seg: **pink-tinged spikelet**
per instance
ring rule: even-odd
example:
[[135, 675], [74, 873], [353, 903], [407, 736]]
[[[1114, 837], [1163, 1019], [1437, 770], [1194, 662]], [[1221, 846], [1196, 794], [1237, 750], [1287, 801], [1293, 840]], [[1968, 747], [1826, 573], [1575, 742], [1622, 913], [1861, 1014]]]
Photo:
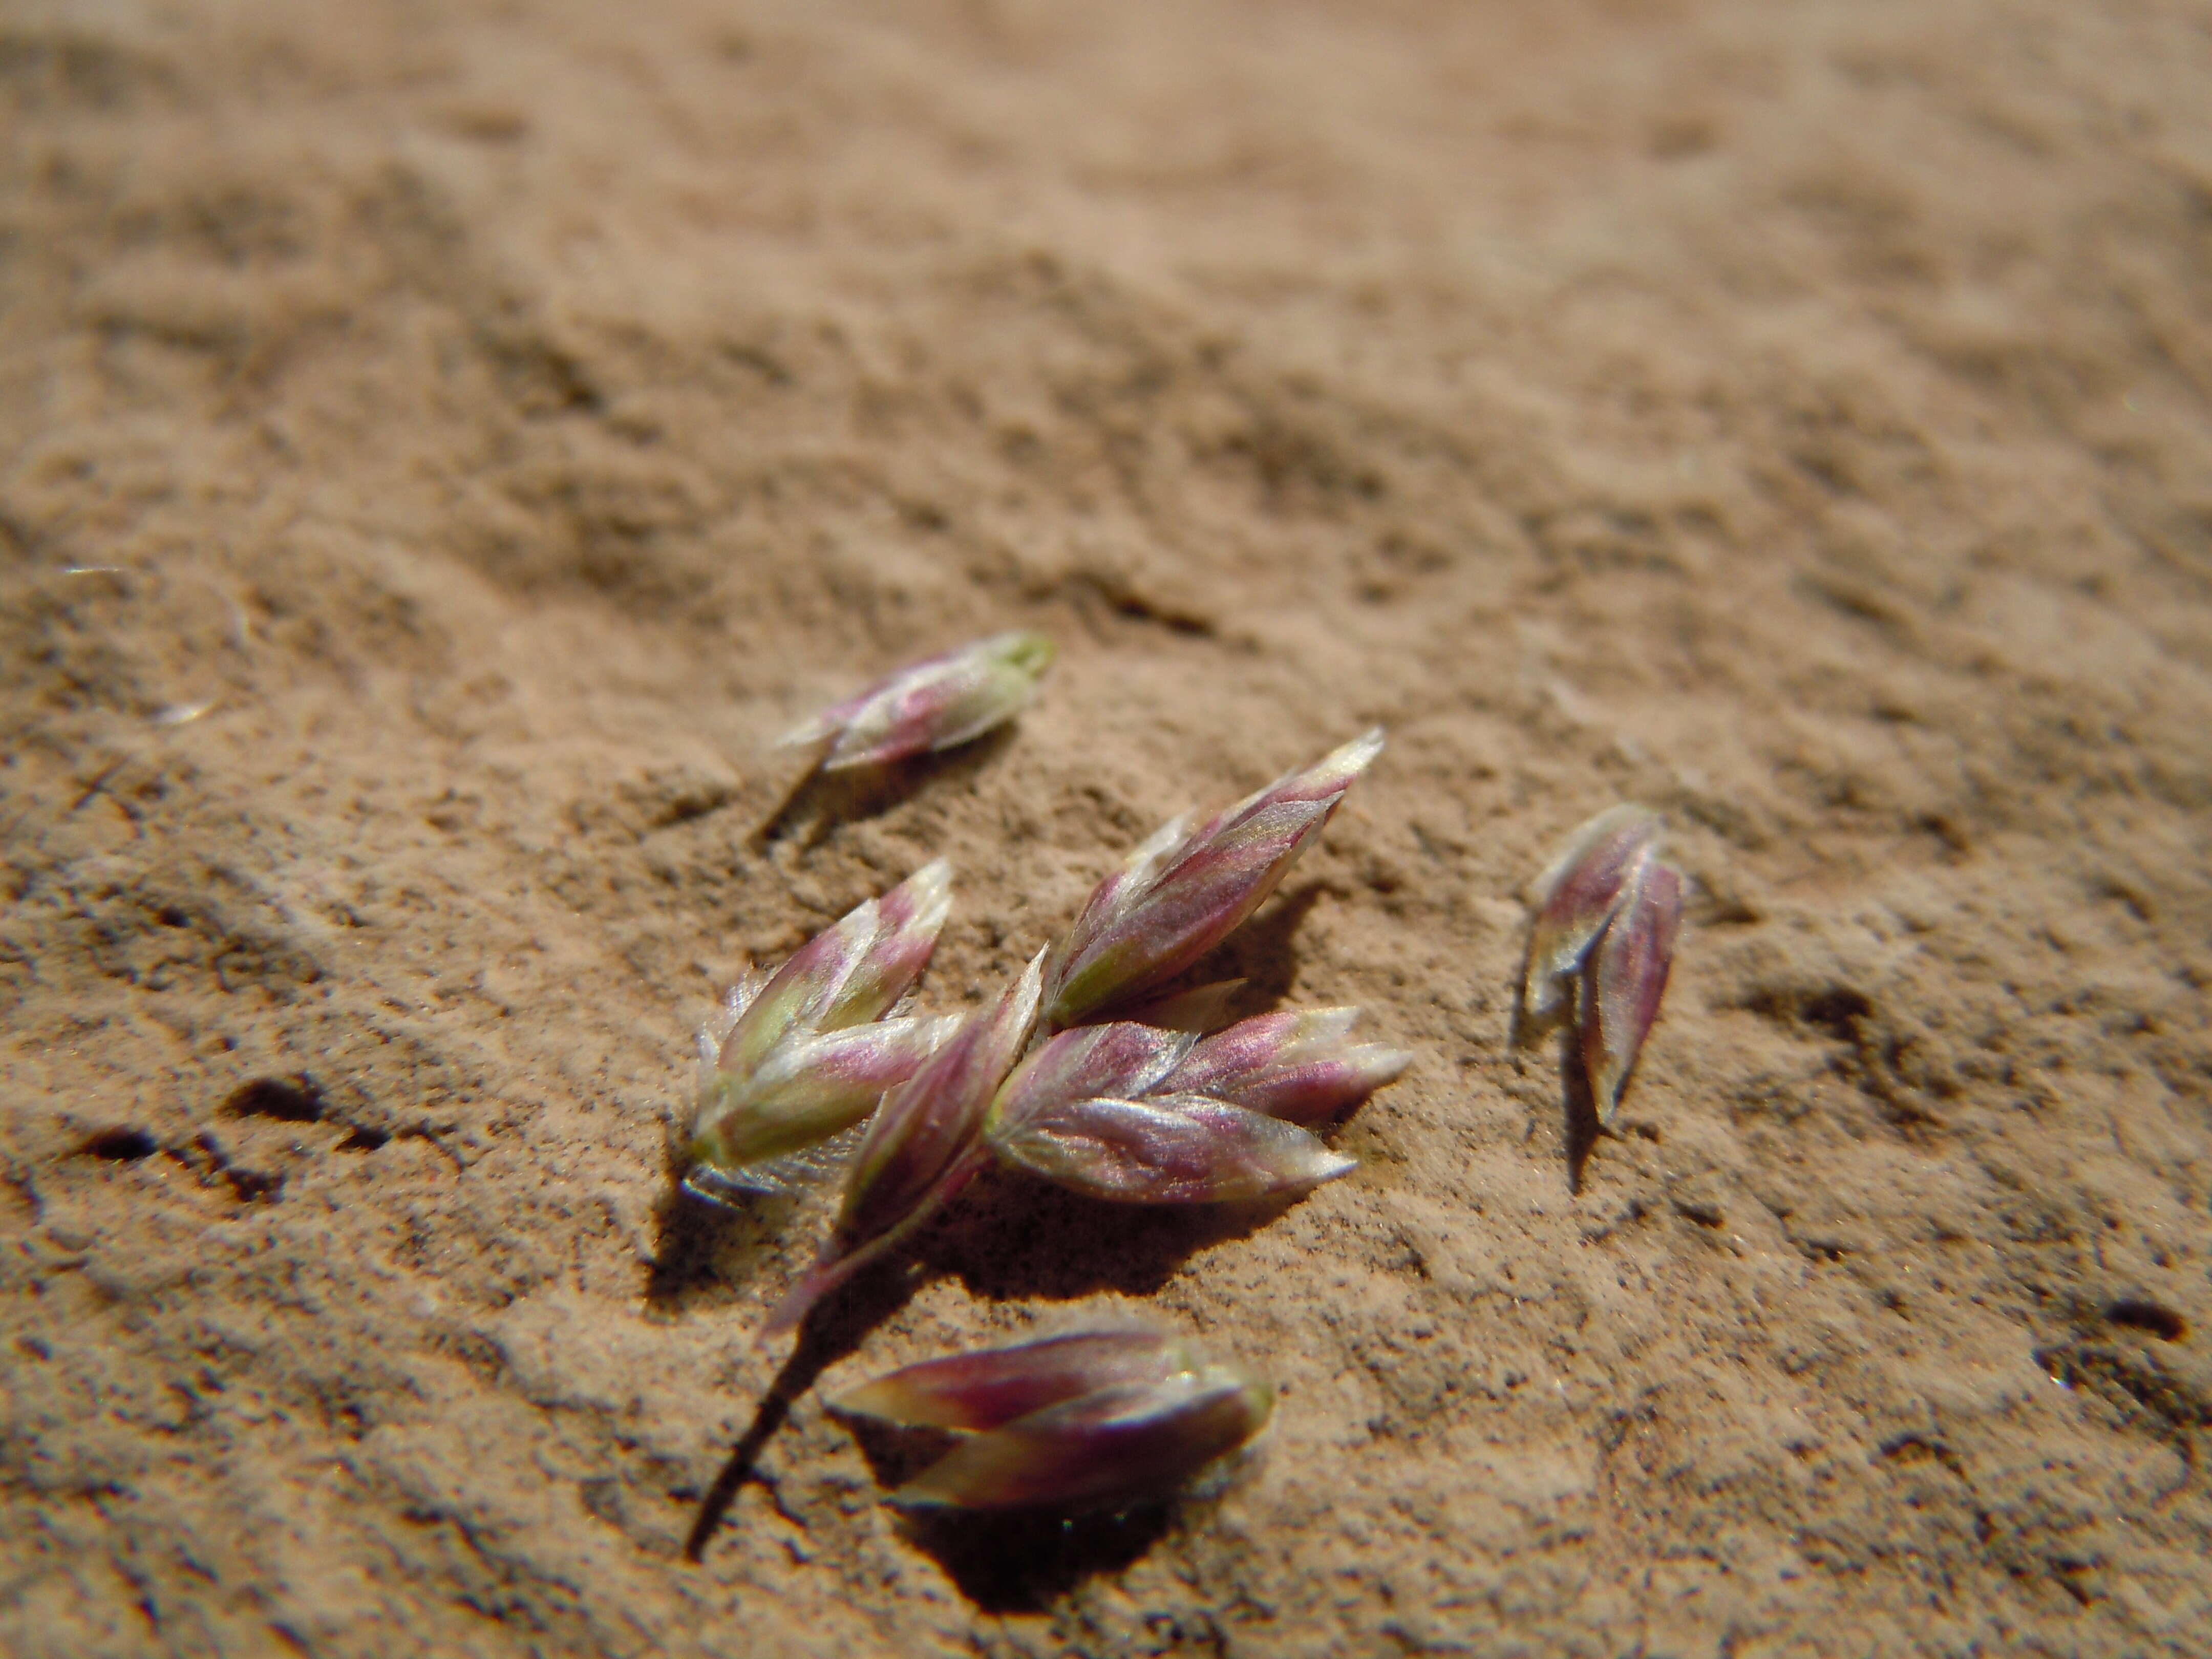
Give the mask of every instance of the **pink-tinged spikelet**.
[[1203, 1096], [1182, 1095], [1139, 1101], [1099, 1097], [1060, 1102], [1006, 1127], [991, 1143], [1000, 1159], [1073, 1191], [1114, 1201], [1147, 1204], [1246, 1201], [1299, 1192], [1351, 1172], [1357, 1161], [1334, 1152], [1310, 1132], [1295, 1124]]
[[1577, 1015], [1579, 1043], [1600, 1123], [1611, 1124], [1643, 1043], [1656, 1020], [1666, 986], [1683, 908], [1682, 884], [1675, 870], [1655, 859], [1644, 863], [1594, 951], [1584, 975]]
[[950, 1452], [891, 1495], [893, 1502], [909, 1507], [1036, 1510], [1057, 1514], [1115, 1510], [1165, 1496], [1242, 1446], [1264, 1426], [1273, 1408], [1273, 1388], [1238, 1366], [1209, 1361], [1193, 1342], [1168, 1335], [1121, 1331], [1074, 1334], [912, 1366], [842, 1397], [835, 1410], [964, 1431]]
[[1356, 1007], [1334, 1007], [1257, 1015], [1202, 1039], [1164, 1080], [1163, 1089], [1211, 1096], [1272, 1116], [1309, 1126], [1326, 1123], [1401, 1076], [1413, 1058], [1408, 1052], [1377, 1044], [1352, 1044], [1345, 1040], [1359, 1015]]
[[762, 1333], [764, 1339], [795, 1328], [821, 1297], [900, 1243], [988, 1164], [990, 1157], [979, 1139], [985, 1112], [1034, 1028], [1041, 992], [1042, 952], [992, 1007], [969, 1016], [915, 1074], [883, 1098], [851, 1162], [838, 1220], [812, 1267], [770, 1314]]
[[1104, 1386], [1152, 1382], [1200, 1368], [1206, 1362], [1195, 1342], [1132, 1327], [1069, 1331], [999, 1348], [975, 1351], [913, 1364], [840, 1395], [831, 1407], [843, 1414], [868, 1416], [903, 1427], [984, 1431]]
[[1273, 890], [1297, 855], [1324, 825], [1350, 786], [1381, 751], [1384, 738], [1378, 728], [1346, 744], [1312, 766], [1290, 773], [1192, 831], [1181, 818], [1172, 822], [1136, 849], [1123, 868], [1099, 884], [1053, 958], [1044, 1012], [1049, 1025], [1064, 1028], [1152, 988], [1187, 968], [1244, 921]]
[[702, 1033], [702, 1067], [696, 1108], [685, 1140], [684, 1160], [698, 1190], [777, 1184], [758, 1173], [779, 1160], [837, 1134], [864, 1119], [886, 1090], [908, 1078], [950, 1035], [955, 1021], [923, 1018], [885, 1018], [928, 961], [951, 906], [950, 868], [941, 859], [925, 866], [880, 898], [866, 901], [810, 942], [757, 988], [740, 987], [718, 1021]]
[[1582, 826], [1535, 885], [1538, 914], [1532, 926], [1521, 1007], [1523, 1041], [1571, 1011], [1577, 1042], [1601, 1127], [1610, 1127], [1640, 1049], [1657, 1017], [1682, 916], [1684, 893], [1681, 874], [1658, 857], [1662, 820], [1646, 808], [1626, 804], [1601, 813]]
[[1332, 1152], [1303, 1124], [1323, 1122], [1401, 1073], [1410, 1057], [1397, 1050], [1344, 1042], [1355, 1009], [1257, 1016], [1204, 1039], [1127, 1022], [1077, 1028], [1054, 1036], [1009, 1079], [986, 1121], [984, 1139], [1000, 1160], [1075, 1191], [1117, 1201], [1158, 1204], [1243, 1200], [1297, 1192], [1349, 1172], [1354, 1162]]
[[1534, 888], [1538, 910], [1531, 932], [1522, 998], [1524, 1035], [1532, 1036], [1556, 1021], [1568, 1006], [1566, 980], [1577, 971], [1614, 912], [1636, 872], [1651, 854], [1662, 825], [1657, 813], [1629, 803], [1607, 810], [1583, 824], [1538, 879]]
[[1018, 630], [996, 635], [908, 667], [793, 729], [781, 740], [784, 745], [826, 744], [820, 763], [824, 771], [883, 764], [965, 744], [1013, 717], [1033, 698], [1042, 678], [1057, 656], [1054, 642], [1034, 631]]

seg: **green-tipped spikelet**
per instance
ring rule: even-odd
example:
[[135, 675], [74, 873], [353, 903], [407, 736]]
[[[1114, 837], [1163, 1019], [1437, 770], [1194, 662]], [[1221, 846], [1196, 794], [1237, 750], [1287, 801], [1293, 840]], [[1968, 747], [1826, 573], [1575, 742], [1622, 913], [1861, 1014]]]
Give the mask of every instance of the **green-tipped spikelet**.
[[1052, 641], [1035, 632], [1018, 630], [996, 635], [908, 667], [793, 729], [781, 741], [787, 745], [825, 744], [819, 765], [826, 771], [883, 764], [965, 744], [1011, 719], [1030, 702], [1057, 653]]
[[848, 1129], [866, 1117], [885, 1091], [910, 1076], [951, 1034], [952, 1020], [922, 1018], [884, 1018], [913, 984], [931, 955], [951, 904], [950, 868], [941, 859], [925, 866], [880, 898], [866, 901], [798, 951], [774, 975], [738, 988], [720, 1017], [702, 1032], [702, 1072], [697, 1103], [683, 1149], [688, 1186], [708, 1197], [727, 1188], [775, 1188], [780, 1161]]

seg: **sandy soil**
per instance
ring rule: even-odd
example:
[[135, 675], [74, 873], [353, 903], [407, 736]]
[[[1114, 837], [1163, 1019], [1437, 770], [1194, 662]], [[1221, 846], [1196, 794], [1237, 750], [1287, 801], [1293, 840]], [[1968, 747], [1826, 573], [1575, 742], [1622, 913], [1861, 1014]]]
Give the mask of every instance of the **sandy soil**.
[[[0, 9], [0, 1066], [1, 1646], [12, 1654], [2181, 1654], [2212, 1642], [2212, 12], [2159, 1], [1070, 5], [13, 1]], [[1159, 819], [1241, 791], [1380, 720], [1392, 747], [1229, 964], [1290, 1006], [1352, 1000], [1419, 1061], [1340, 1135], [1364, 1169], [1278, 1214], [1129, 1214], [996, 1181], [933, 1235], [916, 1271], [855, 1286], [782, 1376], [750, 1329], [812, 1244], [819, 1205], [713, 1228], [670, 1205], [663, 1136], [689, 1085], [689, 1031], [724, 982], [939, 853], [962, 880], [927, 998], [949, 1009], [989, 994]], [[1279, 1379], [1269, 1455], [1219, 1499], [1068, 1531], [903, 1528], [821, 1391], [970, 1340], [1100, 1306], [1155, 1308]], [[1567, 829], [1621, 798], [1665, 809], [1694, 895], [1669, 1000], [1620, 1124], [1574, 1176], [1555, 1057], [1505, 1047], [1527, 879]], [[1065, 655], [1014, 734], [853, 801], [785, 800], [784, 725], [903, 659], [1015, 624], [1049, 630]]]

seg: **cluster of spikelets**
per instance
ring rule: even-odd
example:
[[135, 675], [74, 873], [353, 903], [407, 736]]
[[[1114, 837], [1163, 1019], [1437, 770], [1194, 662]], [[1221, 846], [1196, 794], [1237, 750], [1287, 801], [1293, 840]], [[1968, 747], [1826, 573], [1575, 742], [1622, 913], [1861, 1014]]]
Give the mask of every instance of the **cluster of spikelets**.
[[[1261, 1015], [1207, 1031], [1228, 988], [1210, 987], [1146, 1008], [1143, 1000], [1225, 939], [1265, 899], [1382, 745], [1371, 732], [1194, 827], [1176, 820], [1097, 889], [1070, 933], [975, 1013], [940, 1018], [896, 1012], [928, 958], [951, 906], [950, 873], [940, 860], [857, 908], [761, 982], [742, 984], [703, 1036], [700, 1103], [684, 1148], [689, 1186], [707, 1197], [782, 1185], [806, 1173], [808, 1159], [835, 1159], [845, 1171], [843, 1205], [818, 1260], [769, 1318], [770, 1334], [793, 1327], [820, 1297], [901, 1243], [975, 1176], [998, 1162], [1092, 1196], [1145, 1204], [1243, 1200], [1304, 1190], [1352, 1168], [1313, 1132], [1403, 1071], [1410, 1055], [1348, 1038], [1357, 1012], [1336, 1008]], [[865, 1121], [848, 1152], [835, 1139]]]
[[[912, 1014], [906, 1006], [951, 908], [951, 872], [940, 860], [855, 908], [766, 977], [748, 975], [701, 1036], [702, 1081], [681, 1156], [688, 1190], [718, 1202], [842, 1171], [842, 1200], [814, 1262], [768, 1316], [763, 1338], [793, 1330], [825, 1294], [904, 1245], [977, 1175], [1000, 1164], [1089, 1196], [1141, 1205], [1226, 1202], [1297, 1194], [1354, 1168], [1316, 1133], [1406, 1069], [1410, 1054], [1349, 1037], [1358, 1011], [1338, 1007], [1225, 1019], [1234, 982], [1164, 996], [1164, 988], [1252, 916], [1383, 746], [1375, 730], [1194, 826], [1187, 815], [1166, 824], [1097, 887], [1066, 935], [1035, 956], [994, 1000], [964, 1017]], [[968, 1507], [1113, 1508], [1164, 1492], [1244, 1443], [1267, 1419], [1273, 1392], [1249, 1373], [1209, 1358], [1188, 1340], [1146, 1330], [1085, 1330], [912, 1366], [842, 1397], [836, 1410], [957, 1436], [949, 1454], [894, 1496], [901, 1503]], [[1559, 1022], [1573, 979], [1576, 1030], [1602, 1118], [1609, 1119], [1659, 1004], [1682, 902], [1680, 877], [1656, 857], [1659, 820], [1640, 808], [1618, 808], [1589, 823], [1542, 878], [1522, 993], [1523, 1036]], [[1025, 705], [1054, 654], [1048, 641], [1014, 632], [913, 666], [798, 729], [788, 741], [816, 744], [824, 769], [886, 764], [971, 740]]]
[[[1316, 1133], [1405, 1069], [1409, 1054], [1351, 1039], [1356, 1010], [1332, 1007], [1226, 1021], [1233, 984], [1162, 996], [1163, 989], [1252, 916], [1382, 747], [1371, 732], [1199, 823], [1180, 817], [1144, 843], [1094, 890], [1070, 930], [975, 1012], [940, 1018], [907, 1006], [951, 907], [951, 872], [940, 860], [855, 908], [769, 975], [747, 975], [702, 1035], [699, 1096], [680, 1152], [688, 1189], [718, 1202], [842, 1171], [842, 1200], [815, 1261], [768, 1316], [763, 1337], [793, 1329], [818, 1301], [864, 1267], [899, 1250], [975, 1177], [1000, 1164], [1090, 1196], [1139, 1204], [1225, 1202], [1297, 1194], [1353, 1168]], [[902, 1495], [901, 1501], [1076, 1508], [1129, 1501], [1167, 1489], [1242, 1443], [1265, 1422], [1273, 1396], [1263, 1383], [1173, 1337], [1090, 1330], [910, 1369], [841, 1401], [841, 1408], [970, 1436]], [[1054, 653], [1037, 635], [1011, 633], [909, 668], [797, 730], [825, 769], [884, 764], [969, 741], [1024, 706]]]

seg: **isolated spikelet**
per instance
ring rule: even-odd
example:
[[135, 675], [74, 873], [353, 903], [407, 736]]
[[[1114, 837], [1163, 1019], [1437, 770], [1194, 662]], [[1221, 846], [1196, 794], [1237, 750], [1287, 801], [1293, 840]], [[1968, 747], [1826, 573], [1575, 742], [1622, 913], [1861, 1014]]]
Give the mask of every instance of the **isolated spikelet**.
[[1684, 905], [1682, 877], [1657, 856], [1663, 821], [1649, 809], [1626, 804], [1601, 812], [1582, 826], [1535, 884], [1536, 915], [1532, 926], [1521, 999], [1521, 1039], [1525, 1042], [1571, 1011], [1577, 1042], [1601, 1127], [1611, 1127], [1643, 1043], [1656, 1021], [1667, 982]]
[[1273, 1408], [1273, 1388], [1239, 1366], [1212, 1361], [1188, 1338], [1121, 1330], [1074, 1333], [911, 1366], [844, 1395], [831, 1407], [843, 1413], [963, 1431], [951, 1451], [892, 1494], [891, 1501], [908, 1508], [1030, 1509], [1058, 1515], [1115, 1510], [1165, 1496], [1242, 1446], [1264, 1426]]
[[1037, 633], [1018, 630], [999, 634], [911, 665], [798, 726], [780, 740], [786, 746], [824, 744], [820, 766], [829, 771], [891, 763], [927, 752], [941, 751], [970, 741], [1015, 716], [1031, 699], [1058, 652], [1052, 641]]
[[1146, 1328], [1115, 1328], [1072, 1330], [1003, 1347], [980, 1350], [912, 1364], [838, 1396], [830, 1407], [842, 1414], [867, 1416], [902, 1427], [976, 1431], [994, 1429], [1030, 1413], [1109, 1385], [1151, 1382], [1197, 1370], [1206, 1362], [1197, 1345]]
[[1555, 1022], [1570, 1006], [1567, 981], [1579, 969], [1620, 903], [1626, 886], [1656, 846], [1662, 827], [1660, 816], [1642, 806], [1625, 803], [1600, 813], [1582, 826], [1534, 884], [1537, 914], [1531, 930], [1522, 996], [1524, 1036], [1532, 1036]]

